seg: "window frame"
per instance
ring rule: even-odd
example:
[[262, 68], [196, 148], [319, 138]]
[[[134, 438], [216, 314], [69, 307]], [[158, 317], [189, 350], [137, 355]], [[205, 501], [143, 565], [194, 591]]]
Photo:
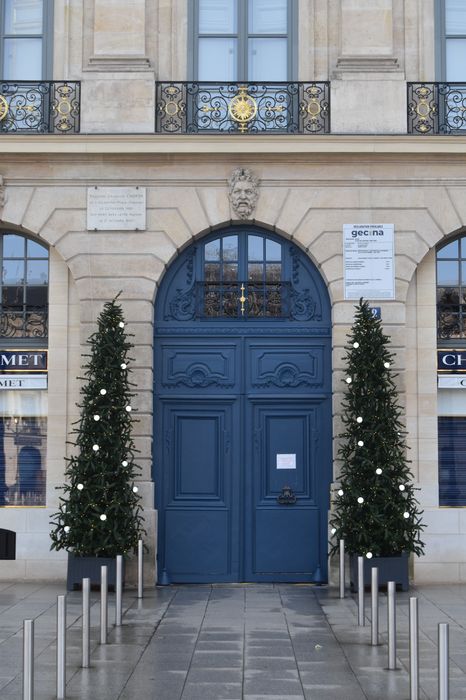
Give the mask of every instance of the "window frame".
[[[3, 314], [3, 287], [14, 286], [12, 285], [3, 285], [3, 237], [7, 235], [14, 235], [23, 238], [25, 242], [24, 247], [25, 255], [21, 258], [13, 258], [20, 260], [24, 260], [25, 270], [25, 278], [22, 283], [23, 295], [22, 314], [25, 319], [27, 312], [27, 298], [26, 291], [28, 286], [27, 277], [27, 260], [46, 260], [48, 268], [46, 289], [47, 287], [47, 301], [45, 307], [46, 321], [46, 335], [42, 337], [30, 336], [0, 336], [0, 342], [3, 349], [15, 348], [19, 345], [26, 347], [42, 348], [47, 349], [49, 341], [49, 321], [48, 317], [50, 302], [50, 248], [46, 243], [24, 233], [11, 228], [0, 228], [0, 258], [2, 274], [0, 281], [0, 314]], [[32, 256], [28, 256], [28, 241], [36, 243], [47, 250], [47, 257]], [[29, 286], [42, 286], [37, 284]], [[7, 260], [13, 259], [7, 257]]]
[[447, 77], [447, 39], [462, 39], [466, 40], [466, 34], [452, 34], [447, 37], [446, 26], [446, 0], [437, 0], [435, 8], [436, 44], [436, 56], [435, 56], [437, 79], [442, 82], [448, 82]]
[[[40, 38], [42, 41], [42, 61], [41, 76], [40, 80], [53, 80], [53, 0], [43, 0], [43, 20], [42, 33], [38, 34], [10, 34], [5, 32], [5, 19], [6, 5], [5, 0], [0, 0], [0, 78], [3, 79], [4, 71], [4, 45], [6, 39], [14, 38], [35, 39]], [[5, 79], [7, 82], [11, 79]]]
[[[458, 317], [460, 322], [464, 318], [466, 321], [466, 312], [461, 312], [461, 307], [466, 305], [461, 303], [461, 290], [466, 291], [466, 278], [463, 280], [461, 272], [462, 268], [461, 263], [466, 263], [466, 256], [462, 257], [461, 251], [462, 247], [461, 241], [463, 241], [466, 248], [466, 229], [457, 234], [449, 237], [435, 248], [435, 274], [436, 296], [436, 326], [437, 348], [448, 348], [453, 345], [459, 348], [466, 347], [466, 335], [462, 338], [442, 338], [439, 334], [439, 304], [437, 296], [439, 288], [447, 287], [458, 288], [460, 296], [458, 302], [459, 312]], [[437, 269], [437, 263], [443, 261], [456, 261], [458, 265], [458, 285], [453, 285], [439, 284]], [[458, 257], [439, 258], [438, 253], [446, 247], [458, 240]]]
[[[287, 76], [285, 81], [276, 81], [277, 82], [289, 82], [297, 80], [298, 70], [298, 7], [297, 0], [287, 0], [287, 35], [248, 34], [248, 0], [237, 0], [238, 5], [237, 26], [237, 32], [233, 34], [214, 34], [209, 36], [217, 38], [236, 38], [238, 42], [237, 71], [237, 78], [233, 82], [254, 82], [247, 79], [248, 61], [248, 42], [250, 38], [264, 38], [285, 37], [287, 41]], [[199, 72], [199, 38], [204, 35], [199, 34], [199, 0], [189, 0], [188, 27], [188, 80], [198, 81]], [[259, 81], [269, 83], [275, 81], [271, 80]], [[206, 81], [213, 83], [230, 81]]]

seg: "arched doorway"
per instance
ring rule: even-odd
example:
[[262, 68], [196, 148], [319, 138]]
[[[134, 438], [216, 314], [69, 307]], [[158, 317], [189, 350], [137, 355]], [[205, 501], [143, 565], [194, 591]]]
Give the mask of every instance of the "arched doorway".
[[206, 237], [190, 246], [177, 258], [166, 273], [157, 296], [155, 319], [155, 377], [154, 476], [159, 517], [158, 554], [159, 578], [173, 582], [308, 581], [327, 577], [327, 518], [329, 485], [331, 478], [331, 331], [329, 298], [325, 284], [309, 258], [292, 243], [259, 227], [235, 225]]

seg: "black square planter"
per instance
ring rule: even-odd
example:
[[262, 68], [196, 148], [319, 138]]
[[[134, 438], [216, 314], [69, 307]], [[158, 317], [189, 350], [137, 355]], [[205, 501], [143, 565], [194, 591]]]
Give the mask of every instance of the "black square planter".
[[[370, 559], [364, 558], [364, 584], [365, 588], [371, 586], [371, 570], [374, 566], [378, 568], [378, 577], [379, 587], [386, 586], [389, 581], [394, 581], [402, 591], [409, 591], [409, 552], [405, 552], [400, 555], [396, 555], [388, 557], [374, 557]], [[357, 591], [358, 581], [358, 557], [355, 555], [350, 555], [350, 579], [351, 591]]]
[[67, 590], [81, 590], [82, 586], [82, 578], [91, 578], [91, 588], [100, 590], [101, 574], [101, 566], [107, 565], [108, 586], [109, 590], [115, 590], [116, 576], [116, 558], [92, 556], [86, 557], [80, 556], [76, 556], [69, 551], [68, 556]]

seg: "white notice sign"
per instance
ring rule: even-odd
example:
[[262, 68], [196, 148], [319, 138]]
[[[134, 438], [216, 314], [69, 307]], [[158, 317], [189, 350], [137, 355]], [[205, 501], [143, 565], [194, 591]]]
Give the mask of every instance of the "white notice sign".
[[343, 229], [344, 271], [345, 299], [358, 299], [362, 297], [373, 300], [380, 299], [395, 299], [394, 242], [394, 224], [344, 224]]
[[276, 454], [276, 469], [296, 469], [296, 454]]
[[47, 373], [28, 374], [18, 373], [14, 374], [0, 374], [0, 391], [6, 389], [10, 390], [29, 389], [47, 389]]
[[87, 230], [146, 230], [146, 189], [139, 187], [96, 187], [87, 189]]

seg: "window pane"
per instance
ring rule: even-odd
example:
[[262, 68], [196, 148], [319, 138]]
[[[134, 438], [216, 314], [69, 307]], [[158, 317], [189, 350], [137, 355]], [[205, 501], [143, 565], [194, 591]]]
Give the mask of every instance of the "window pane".
[[237, 5], [236, 0], [199, 0], [199, 34], [232, 34], [237, 32]]
[[249, 235], [248, 238], [248, 261], [262, 261], [264, 258], [264, 244], [263, 246], [264, 239], [261, 237]]
[[28, 307], [42, 307], [46, 308], [48, 300], [48, 288], [45, 284], [44, 286], [36, 286], [26, 287], [26, 303]]
[[446, 31], [447, 35], [457, 35], [466, 34], [466, 6], [464, 0], [446, 0], [445, 3], [446, 16], [445, 20], [446, 26]]
[[287, 4], [286, 0], [250, 0], [249, 5], [249, 34], [286, 34], [287, 30]]
[[46, 285], [48, 282], [48, 261], [36, 260], [29, 260], [27, 263], [27, 284], [42, 284]]
[[22, 39], [5, 39], [4, 44], [4, 80], [40, 80], [42, 77], [42, 39]]
[[236, 39], [222, 38], [199, 38], [198, 80], [203, 81], [216, 81], [220, 82], [229, 81], [234, 81], [236, 78], [236, 60], [237, 43]]
[[248, 280], [256, 282], [263, 282], [263, 264], [248, 264]]
[[[459, 258], [459, 251], [458, 240], [457, 240], [450, 243], [437, 252], [437, 259], [448, 258]], [[466, 253], [466, 246], [465, 251]]]
[[11, 285], [22, 284], [24, 281], [24, 260], [9, 260], [11, 261], [3, 260], [3, 284]]
[[266, 282], [279, 282], [281, 279], [281, 264], [266, 264]]
[[220, 281], [220, 265], [216, 263], [207, 263], [205, 266], [205, 282], [216, 282]]
[[438, 261], [437, 264], [437, 284], [440, 285], [451, 285], [451, 286], [459, 284], [459, 266], [458, 262], [454, 261]]
[[458, 288], [451, 288], [437, 287], [437, 304], [447, 305], [451, 307], [459, 305], [459, 292]]
[[238, 265], [236, 264], [228, 263], [223, 266], [223, 281], [237, 281], [238, 277]]
[[42, 33], [43, 0], [5, 0], [5, 34], [21, 34], [25, 35]]
[[447, 39], [446, 44], [446, 80], [454, 82], [465, 82], [466, 49], [466, 39]]
[[[0, 423], [0, 430], [3, 437], [2, 442], [5, 458], [0, 466], [0, 505], [32, 505], [36, 506], [45, 505], [45, 487], [47, 418], [32, 416], [26, 416], [22, 413], [7, 414], [3, 413]], [[20, 392], [2, 392], [10, 394], [23, 394]]]
[[220, 261], [220, 239], [216, 239], [210, 242], [205, 245], [205, 261]]
[[281, 261], [281, 245], [278, 243], [267, 238], [266, 243], [266, 259], [269, 261]]
[[25, 241], [24, 237], [15, 235], [3, 235], [3, 258], [23, 258], [25, 254]]
[[27, 256], [35, 258], [48, 258], [48, 250], [43, 246], [31, 240], [27, 240]]
[[228, 236], [223, 239], [223, 260], [227, 261], [238, 260], [238, 240], [237, 236]]
[[252, 81], [286, 81], [287, 77], [287, 39], [249, 39], [249, 74], [248, 79]]
[[22, 308], [23, 304], [24, 286], [2, 286], [2, 303], [4, 307], [13, 308]]

